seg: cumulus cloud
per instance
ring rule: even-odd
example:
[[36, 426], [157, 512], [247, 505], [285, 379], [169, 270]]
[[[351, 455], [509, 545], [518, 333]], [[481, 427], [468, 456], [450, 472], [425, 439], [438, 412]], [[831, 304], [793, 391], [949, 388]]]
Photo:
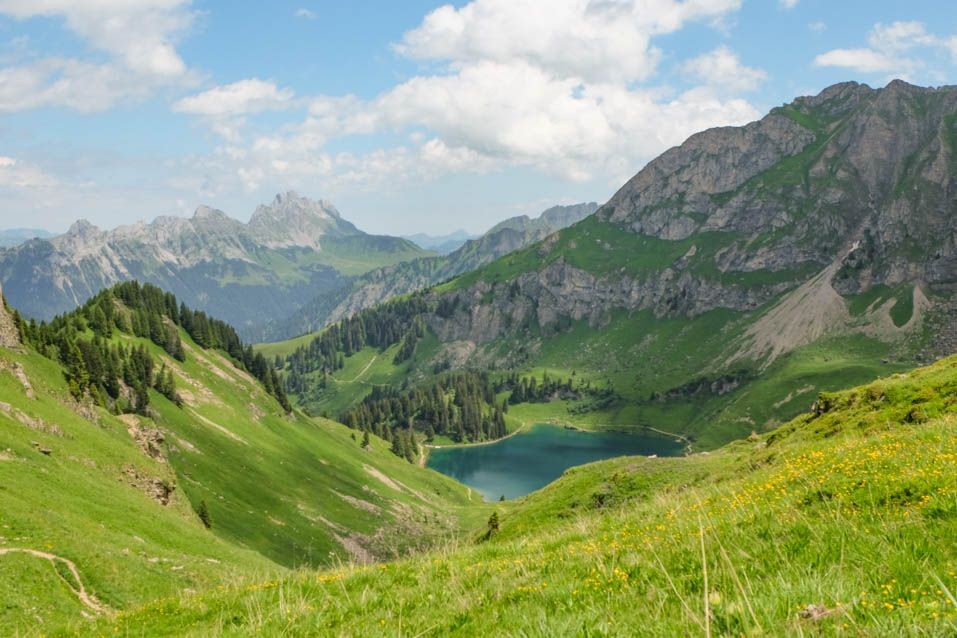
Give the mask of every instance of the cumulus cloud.
[[[299, 123], [255, 139], [247, 146], [230, 145], [219, 150], [225, 162], [239, 164], [235, 174], [250, 191], [265, 183], [321, 179], [365, 186], [385, 180], [426, 178], [447, 172], [488, 172], [523, 165], [570, 180], [621, 180], [631, 175], [641, 163], [704, 127], [749, 122], [759, 114], [747, 101], [722, 95], [753, 88], [766, 77], [763, 71], [745, 66], [726, 46], [688, 62], [684, 69], [699, 87], [682, 92], [649, 85], [663, 56], [653, 44], [654, 36], [675, 32], [693, 20], [715, 21], [739, 9], [741, 0], [678, 0], [554, 1], [476, 0], [460, 8], [444, 6], [430, 13], [394, 47], [401, 55], [437, 64], [432, 73], [415, 76], [368, 100], [352, 96], [321, 96], [311, 99], [307, 117]], [[406, 134], [409, 144], [359, 155], [326, 152], [327, 143], [336, 138], [379, 133]]]
[[785, 9], [789, 10], [795, 8], [799, 4], [799, 0], [779, 0], [781, 6]]
[[816, 57], [814, 62], [817, 66], [849, 68], [864, 73], [891, 72], [911, 65], [908, 61], [902, 60], [868, 48], [859, 48], [857, 49], [834, 49]]
[[57, 185], [57, 180], [44, 172], [37, 166], [24, 163], [12, 157], [0, 156], [0, 188], [31, 189], [52, 187]]
[[[61, 105], [86, 111], [105, 109], [122, 100], [142, 97], [159, 86], [186, 81], [190, 76], [188, 68], [175, 49], [176, 39], [192, 24], [193, 14], [189, 9], [189, 0], [0, 0], [0, 13], [19, 19], [40, 17], [62, 19], [65, 26], [95, 49], [106, 52], [111, 58], [108, 63], [96, 63], [78, 59], [48, 58], [17, 65], [12, 64], [0, 70], [2, 76], [32, 89], [39, 97], [23, 96], [19, 99], [4, 99], [2, 109], [11, 110], [50, 105]], [[13, 92], [7, 87], [0, 91], [6, 94]]]
[[748, 67], [742, 64], [738, 56], [727, 47], [723, 46], [712, 51], [686, 61], [682, 66], [683, 70], [701, 83], [717, 88], [721, 88], [733, 91], [750, 91], [755, 89], [767, 79], [767, 74], [764, 70]]
[[178, 112], [209, 116], [239, 115], [286, 108], [294, 96], [293, 90], [278, 87], [275, 83], [254, 78], [239, 81], [234, 83], [215, 87], [199, 94], [183, 98], [174, 103], [173, 110]]
[[[711, 126], [747, 123], [760, 115], [752, 105], [734, 94], [752, 89], [767, 77], [764, 72], [747, 66], [726, 46], [678, 66], [693, 87], [682, 91], [654, 81], [665, 54], [655, 46], [655, 37], [676, 32], [695, 20], [713, 26], [739, 9], [742, 0], [475, 0], [459, 8], [444, 5], [428, 14], [394, 46], [400, 55], [426, 63], [422, 72], [368, 99], [350, 95], [295, 98], [270, 82], [247, 80], [179, 100], [173, 108], [204, 118], [223, 139], [213, 157], [201, 158], [202, 173], [250, 191], [279, 184], [291, 187], [347, 187], [352, 190], [383, 188], [404, 180], [420, 181], [451, 173], [485, 173], [524, 166], [569, 181], [597, 180], [612, 185], [630, 177], [646, 161], [697, 131]], [[238, 131], [254, 111], [307, 104], [304, 119], [243, 140]], [[361, 152], [331, 152], [335, 139], [380, 135], [406, 140], [390, 147]]]
[[294, 13], [295, 17], [307, 20], [314, 20], [317, 18], [317, 14], [311, 10], [307, 8], [298, 8]]
[[544, 3], [531, 0], [476, 0], [458, 9], [448, 4], [428, 14], [421, 25], [406, 34], [396, 48], [399, 52], [412, 58], [450, 61], [459, 64], [487, 61], [503, 63], [524, 62], [556, 75], [578, 77], [585, 81], [644, 80], [651, 76], [658, 66], [661, 54], [651, 43], [652, 37], [678, 31], [690, 21], [719, 18], [740, 8], [741, 0], [641, 0], [592, 2], [588, 0], [570, 0]]
[[900, 21], [885, 25], [881, 23], [875, 24], [868, 36], [868, 47], [834, 49], [817, 56], [814, 61], [816, 66], [848, 68], [863, 73], [881, 73], [905, 78], [925, 66], [925, 61], [913, 55], [916, 49], [930, 50], [932, 52], [945, 52], [957, 59], [957, 37], [940, 37], [928, 32], [924, 24], [916, 21]]

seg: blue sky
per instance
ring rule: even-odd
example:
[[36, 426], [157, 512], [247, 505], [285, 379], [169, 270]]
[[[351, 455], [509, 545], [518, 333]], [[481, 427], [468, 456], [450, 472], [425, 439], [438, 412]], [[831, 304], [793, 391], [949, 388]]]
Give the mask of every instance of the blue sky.
[[242, 220], [279, 191], [292, 190], [333, 201], [346, 217], [368, 231], [396, 234], [484, 229], [506, 216], [537, 212], [553, 204], [606, 199], [649, 160], [701, 128], [752, 121], [772, 107], [839, 81], [856, 80], [880, 87], [896, 76], [923, 85], [952, 84], [957, 65], [957, 11], [946, 1], [704, 0], [478, 0], [447, 5], [426, 1], [281, 2], [158, 0], [0, 0], [0, 227], [37, 226], [59, 231], [81, 216], [105, 228], [167, 214], [189, 216], [199, 203], [215, 206]]

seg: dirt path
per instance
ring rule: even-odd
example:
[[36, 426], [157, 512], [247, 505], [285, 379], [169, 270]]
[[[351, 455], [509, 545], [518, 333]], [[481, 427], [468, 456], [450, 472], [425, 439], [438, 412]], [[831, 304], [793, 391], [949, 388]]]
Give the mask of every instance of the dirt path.
[[364, 383], [368, 385], [368, 383], [364, 381], [360, 381], [361, 377], [367, 372], [376, 361], [379, 355], [378, 354], [373, 357], [359, 373], [351, 380], [340, 380], [330, 375], [330, 380], [337, 384], [343, 384]]
[[418, 465], [423, 468], [426, 467], [427, 456], [425, 452], [426, 444], [418, 444]]
[[[77, 597], [83, 605], [95, 613], [102, 614], [110, 611], [108, 607], [98, 601], [95, 595], [86, 591], [82, 579], [76, 566], [72, 561], [50, 553], [24, 548], [0, 548], [0, 556], [12, 553], [23, 553], [49, 561], [57, 575]], [[75, 580], [75, 585], [61, 575], [54, 564], [59, 561], [66, 566]]]
[[373, 357], [365, 367], [354, 377], [350, 383], [354, 383], [358, 381], [371, 367], [376, 361], [379, 355], [378, 354]]

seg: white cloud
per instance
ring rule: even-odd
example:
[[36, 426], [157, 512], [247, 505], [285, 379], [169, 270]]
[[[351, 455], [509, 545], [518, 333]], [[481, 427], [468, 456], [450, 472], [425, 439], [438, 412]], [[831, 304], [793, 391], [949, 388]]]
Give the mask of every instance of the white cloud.
[[716, 19], [740, 8], [741, 0], [625, 0], [594, 2], [587, 0], [571, 0], [542, 3], [534, 0], [475, 0], [459, 9], [447, 4], [429, 13], [419, 27], [407, 33], [396, 48], [400, 53], [414, 58], [451, 61], [460, 64], [482, 61], [505, 63], [524, 62], [556, 75], [577, 77], [587, 81], [642, 80], [649, 78], [658, 66], [662, 54], [650, 44], [652, 37], [677, 31], [690, 21]]
[[875, 24], [868, 37], [868, 48], [834, 49], [816, 57], [814, 63], [819, 66], [848, 68], [863, 73], [881, 73], [904, 78], [926, 66], [926, 62], [923, 58], [914, 56], [916, 48], [931, 52], [946, 52], [957, 58], [957, 37], [942, 38], [927, 32], [925, 24], [914, 21], [899, 21], [887, 25], [880, 23]]
[[682, 66], [684, 71], [699, 81], [712, 87], [736, 91], [750, 91], [755, 89], [767, 79], [767, 74], [764, 70], [748, 67], [742, 64], [738, 56], [724, 45], [714, 50], [687, 61]]
[[135, 73], [107, 64], [93, 64], [71, 59], [46, 58], [22, 65], [0, 68], [0, 112], [12, 112], [47, 106], [64, 106], [83, 112], [101, 111], [125, 100], [143, 97], [148, 93], [150, 85], [144, 85]]
[[51, 57], [19, 64], [12, 62], [0, 70], [0, 76], [29, 88], [34, 95], [10, 96], [15, 91], [9, 86], [1, 88], [4, 110], [16, 110], [38, 106], [61, 105], [85, 111], [106, 109], [122, 100], [142, 98], [160, 86], [193, 81], [191, 75], [175, 47], [177, 38], [192, 24], [193, 14], [189, 9], [190, 0], [0, 0], [0, 13], [19, 19], [40, 17], [62, 19], [66, 27], [87, 42], [91, 47], [108, 53], [112, 58], [107, 63]]
[[900, 68], [903, 61], [899, 58], [893, 58], [883, 53], [867, 48], [857, 49], [835, 49], [817, 56], [814, 61], [816, 66], [839, 67], [848, 68], [865, 73], [886, 72], [892, 72]]
[[781, 6], [785, 9], [789, 10], [795, 8], [799, 4], [799, 0], [779, 0]]
[[815, 33], [820, 33], [824, 32], [827, 28], [827, 24], [822, 21], [815, 21], [808, 24], [808, 28]]
[[30, 164], [26, 164], [12, 157], [0, 156], [0, 188], [31, 189], [52, 187], [57, 185], [57, 180], [43, 172], [39, 167]]
[[144, 73], [163, 76], [173, 76], [185, 73], [186, 66], [175, 50], [175, 37], [191, 25], [193, 14], [188, 9], [191, 0], [0, 0], [0, 12], [22, 19], [41, 16], [63, 18], [68, 28], [97, 48], [115, 55], [130, 69]]
[[307, 20], [314, 20], [318, 17], [315, 12], [307, 8], [298, 8], [294, 13], [295, 17]]
[[[433, 63], [430, 71], [413, 77], [368, 100], [352, 96], [320, 96], [309, 99], [308, 115], [301, 121], [243, 143], [233, 127], [224, 136], [225, 143], [203, 168], [250, 191], [272, 184], [301, 188], [345, 183], [356, 189], [429, 178], [449, 172], [482, 173], [520, 166], [573, 181], [600, 180], [611, 185], [631, 176], [644, 162], [702, 129], [718, 125], [742, 124], [758, 117], [757, 109], [732, 93], [753, 88], [766, 77], [763, 71], [745, 66], [731, 50], [723, 47], [687, 63], [687, 71], [699, 86], [682, 93], [652, 83], [663, 54], [652, 44], [655, 36], [676, 31], [695, 19], [710, 24], [738, 9], [741, 0], [477, 0], [458, 9], [446, 5], [432, 12], [395, 47], [401, 54]], [[336, 138], [396, 133], [406, 144], [362, 153], [330, 153], [327, 146]], [[240, 104], [233, 110], [245, 112], [245, 100], [216, 98], [181, 102], [177, 108], [207, 116], [227, 111], [219, 106], [224, 102]]]
[[293, 90], [277, 87], [273, 82], [252, 78], [226, 85], [218, 86], [196, 95], [183, 98], [173, 104], [174, 111], [199, 115], [213, 116], [239, 115], [286, 108], [294, 96]]

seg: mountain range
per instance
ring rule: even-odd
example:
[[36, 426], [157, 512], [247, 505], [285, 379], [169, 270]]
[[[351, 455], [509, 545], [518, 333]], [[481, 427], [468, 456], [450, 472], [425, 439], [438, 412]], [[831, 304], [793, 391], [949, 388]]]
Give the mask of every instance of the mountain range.
[[[652, 161], [589, 218], [425, 292], [415, 318], [428, 328], [415, 357], [399, 365], [375, 364], [375, 383], [413, 384], [445, 369], [510, 369], [530, 373], [576, 374], [612, 387], [615, 397], [600, 404], [579, 402], [552, 408], [560, 419], [585, 426], [645, 424], [680, 432], [706, 448], [772, 426], [801, 412], [816, 392], [844, 387], [957, 350], [955, 292], [957, 288], [957, 228], [954, 222], [957, 155], [957, 88], [927, 89], [896, 81], [881, 90], [854, 83], [841, 84], [775, 109], [755, 124], [704, 131]], [[342, 387], [311, 388], [299, 404], [318, 411], [362, 399], [368, 388], [345, 400]], [[299, 358], [292, 350], [309, 342], [305, 337], [269, 350]]]
[[14, 247], [34, 238], [49, 239], [55, 236], [55, 233], [40, 229], [31, 229], [20, 228], [12, 229], [0, 230], [0, 249], [5, 248]]
[[455, 250], [467, 241], [478, 237], [461, 229], [445, 235], [439, 235], [435, 236], [424, 233], [402, 236], [425, 249], [433, 251], [441, 255], [445, 255]]
[[481, 237], [469, 240], [447, 255], [423, 257], [370, 271], [336, 290], [320, 295], [284, 320], [267, 325], [257, 336], [263, 341], [273, 341], [298, 336], [321, 328], [333, 322], [395, 297], [407, 294], [447, 280], [490, 263], [496, 259], [541, 240], [555, 232], [580, 221], [598, 210], [597, 203], [582, 203], [577, 205], [555, 206], [544, 211], [536, 219], [525, 215], [507, 219], [497, 224]]
[[[895, 80], [882, 89], [847, 82], [781, 106], [749, 125], [705, 130], [648, 163], [605, 204], [551, 208], [538, 220], [514, 219], [445, 256], [428, 255], [406, 240], [363, 235], [327, 204], [283, 194], [244, 225], [215, 210], [104, 232], [80, 221], [63, 237], [29, 242], [0, 254], [0, 523], [0, 624], [16, 635], [496, 635], [504, 629], [531, 635], [952, 635], [957, 619], [957, 435], [957, 276], [957, 87], [923, 88]], [[423, 466], [434, 447], [496, 439], [547, 422], [577, 429], [663, 436], [681, 456], [622, 457], [568, 469], [556, 482], [513, 501], [484, 502], [472, 489]], [[212, 301], [250, 314], [275, 284], [293, 290], [326, 285], [327, 300], [309, 302], [298, 321], [317, 330], [285, 341], [248, 346], [234, 328], [204, 312]], [[65, 312], [48, 324], [28, 321], [13, 298], [29, 306], [54, 300]], [[153, 285], [107, 283], [148, 274], [200, 301], [199, 307]], [[537, 449], [526, 464], [556, 453]]]
[[277, 196], [271, 204], [258, 207], [246, 225], [221, 211], [201, 205], [191, 218], [161, 217], [150, 223], [139, 223], [104, 232], [85, 221], [77, 221], [64, 235], [47, 239], [34, 239], [0, 253], [0, 279], [8, 299], [26, 315], [43, 320], [73, 309], [98, 292], [120, 281], [133, 279], [153, 283], [175, 293], [190, 305], [207, 311], [242, 328], [255, 322], [285, 318], [314, 296], [340, 287], [344, 282], [371, 269], [430, 254], [405, 239], [365, 234], [343, 218], [330, 202], [309, 200], [291, 192]]

